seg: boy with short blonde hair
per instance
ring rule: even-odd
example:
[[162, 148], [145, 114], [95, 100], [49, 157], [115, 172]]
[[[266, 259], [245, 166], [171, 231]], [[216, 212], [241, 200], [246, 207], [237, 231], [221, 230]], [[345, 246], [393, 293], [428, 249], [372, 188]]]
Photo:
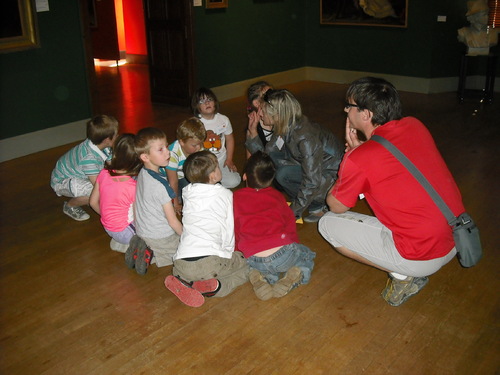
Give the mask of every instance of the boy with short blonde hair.
[[169, 147], [170, 155], [170, 160], [168, 165], [165, 169], [168, 180], [176, 195], [173, 201], [176, 213], [180, 214], [182, 211], [182, 189], [190, 183], [185, 177], [183, 169], [184, 162], [188, 156], [203, 149], [203, 143], [206, 137], [206, 131], [202, 122], [197, 117], [192, 117], [182, 122], [177, 129], [177, 140], [172, 143]]
[[81, 221], [89, 219], [90, 217], [81, 206], [89, 204], [89, 198], [98, 175], [103, 168], [105, 161], [110, 159], [111, 151], [111, 147], [118, 134], [119, 126], [118, 122], [114, 117], [105, 115], [100, 115], [95, 117], [87, 123], [86, 138], [83, 142], [69, 150], [58, 160], [54, 169], [51, 175], [51, 186], [57, 195], [72, 198], [68, 201], [64, 202], [63, 208], [63, 212], [74, 220]]

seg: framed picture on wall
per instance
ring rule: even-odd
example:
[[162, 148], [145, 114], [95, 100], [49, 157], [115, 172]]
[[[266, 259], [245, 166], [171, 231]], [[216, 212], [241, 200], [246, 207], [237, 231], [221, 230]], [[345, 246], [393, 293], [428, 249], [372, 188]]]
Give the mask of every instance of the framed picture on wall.
[[228, 0], [206, 0], [206, 8], [227, 8], [228, 6]]
[[398, 27], [403, 28], [407, 27], [407, 22], [408, 0], [320, 0], [320, 24], [329, 25], [350, 25], [369, 26]]
[[39, 47], [35, 8], [33, 0], [20, 0], [18, 1], [0, 1], [0, 52], [10, 52]]

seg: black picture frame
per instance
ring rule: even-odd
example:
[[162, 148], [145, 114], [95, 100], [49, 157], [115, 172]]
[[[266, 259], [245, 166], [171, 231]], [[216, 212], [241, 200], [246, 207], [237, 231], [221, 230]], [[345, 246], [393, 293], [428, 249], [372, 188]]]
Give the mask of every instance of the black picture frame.
[[325, 25], [373, 26], [382, 27], [389, 27], [406, 28], [408, 16], [408, 0], [320, 0], [320, 24]]

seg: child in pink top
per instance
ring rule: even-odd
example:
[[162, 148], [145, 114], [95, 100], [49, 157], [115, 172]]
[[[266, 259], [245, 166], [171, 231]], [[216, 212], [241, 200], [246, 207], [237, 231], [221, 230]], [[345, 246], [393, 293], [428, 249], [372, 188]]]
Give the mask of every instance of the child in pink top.
[[113, 156], [111, 162], [99, 173], [93, 190], [90, 197], [90, 205], [97, 213], [101, 215], [101, 222], [106, 232], [112, 237], [111, 244], [111, 248], [116, 251], [125, 252], [131, 239], [135, 233], [133, 209], [133, 204], [135, 200], [136, 186], [136, 177], [142, 165], [134, 150], [134, 144], [135, 136], [132, 134], [123, 134], [117, 138], [113, 148]]

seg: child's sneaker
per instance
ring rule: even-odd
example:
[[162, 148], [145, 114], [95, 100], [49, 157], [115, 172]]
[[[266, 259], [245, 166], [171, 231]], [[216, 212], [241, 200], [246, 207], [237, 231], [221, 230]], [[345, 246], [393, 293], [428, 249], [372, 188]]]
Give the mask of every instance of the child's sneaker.
[[303, 218], [303, 221], [307, 223], [317, 223], [324, 215], [327, 211], [326, 207], [323, 207], [322, 209], [315, 211], [309, 211], [309, 215]]
[[220, 290], [221, 286], [220, 282], [216, 279], [203, 280], [199, 280], [194, 282], [189, 282], [177, 276], [176, 276], [182, 284], [188, 287], [196, 290], [201, 293], [205, 297], [212, 297]]
[[122, 252], [120, 253], [125, 253], [128, 248], [128, 246], [130, 245], [121, 243], [112, 238], [110, 242], [110, 248], [115, 251]]
[[131, 239], [127, 249], [125, 253], [125, 262], [128, 268], [131, 269], [135, 268], [135, 265], [139, 248], [144, 249], [147, 247], [147, 246], [143, 239], [136, 235], [134, 235]]
[[145, 247], [140, 246], [137, 250], [137, 257], [135, 261], [135, 268], [137, 273], [141, 275], [142, 275], [146, 274], [148, 267], [151, 262], [153, 255], [153, 251], [147, 247], [143, 248]]
[[255, 269], [252, 269], [249, 274], [249, 280], [253, 287], [255, 293], [258, 298], [262, 300], [270, 300], [273, 296], [273, 287], [267, 282], [259, 271]]
[[390, 276], [387, 282], [386, 287], [381, 294], [383, 299], [389, 304], [396, 307], [399, 306], [405, 302], [412, 296], [418, 293], [428, 282], [428, 277], [412, 277], [408, 276], [405, 280], [399, 280], [391, 276]]
[[73, 219], [77, 221], [83, 221], [87, 220], [91, 217], [90, 216], [85, 210], [80, 207], [72, 207], [67, 204], [69, 202], [64, 202], [63, 209], [63, 213], [64, 213]]
[[177, 278], [171, 275], [168, 275], [165, 280], [165, 285], [173, 294], [179, 298], [179, 300], [188, 306], [193, 307], [197, 307], [202, 306], [205, 300], [202, 294], [198, 291], [188, 286], [182, 282]]
[[200, 292], [203, 296], [208, 297], [212, 297], [220, 290], [221, 286], [220, 282], [216, 279], [210, 279], [208, 280], [202, 280], [196, 281], [191, 284], [192, 288]]
[[278, 298], [284, 296], [290, 292], [293, 288], [297, 287], [302, 279], [302, 271], [297, 267], [291, 267], [286, 273], [284, 277], [276, 282], [273, 286], [273, 296]]

